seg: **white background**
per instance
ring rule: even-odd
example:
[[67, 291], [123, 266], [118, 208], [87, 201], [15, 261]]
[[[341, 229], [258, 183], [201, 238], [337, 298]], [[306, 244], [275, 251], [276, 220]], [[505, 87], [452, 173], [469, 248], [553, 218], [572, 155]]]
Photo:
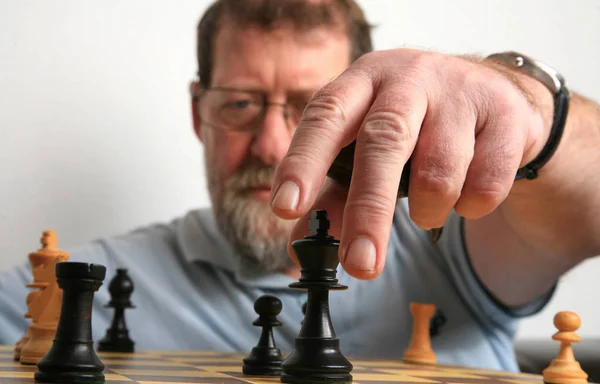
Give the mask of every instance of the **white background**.
[[[195, 26], [208, 1], [193, 0], [114, 0], [92, 1], [0, 0], [0, 268], [26, 261], [27, 253], [38, 248], [41, 231], [49, 227], [57, 231], [63, 249], [98, 237], [119, 233], [150, 222], [168, 220], [194, 207], [209, 205], [205, 184], [201, 148], [191, 129], [187, 86], [195, 73]], [[405, 0], [362, 0], [369, 19], [379, 27], [373, 32], [377, 49], [411, 46], [454, 53], [489, 53], [508, 49], [521, 51], [553, 65], [565, 75], [571, 88], [600, 101], [600, 0], [558, 1]], [[600, 307], [598, 303], [600, 260], [592, 260], [566, 276], [554, 300], [544, 312], [524, 322], [519, 336], [548, 338], [554, 331], [551, 319], [557, 310], [576, 310], [584, 320], [580, 333], [583, 337], [600, 336]]]

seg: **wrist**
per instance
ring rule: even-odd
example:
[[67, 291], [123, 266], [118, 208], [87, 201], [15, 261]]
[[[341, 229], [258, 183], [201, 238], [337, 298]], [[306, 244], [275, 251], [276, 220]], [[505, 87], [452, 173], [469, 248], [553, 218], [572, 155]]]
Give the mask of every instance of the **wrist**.
[[516, 176], [516, 181], [523, 178], [534, 179], [538, 178], [538, 170], [543, 167], [550, 161], [557, 150], [562, 139], [569, 108], [570, 95], [563, 78], [557, 71], [545, 64], [515, 52], [505, 52], [488, 56], [484, 61], [492, 65], [496, 65], [496, 69], [507, 68], [500, 71], [505, 73], [522, 92], [535, 110], [539, 118], [539, 122], [529, 122], [532, 126], [527, 130], [531, 136], [528, 141], [530, 143], [524, 154], [523, 163]]
[[538, 80], [526, 74], [512, 69], [515, 80], [519, 82], [519, 87], [528, 93], [526, 95], [531, 101], [532, 107], [538, 115], [542, 122], [538, 129], [531, 129], [530, 132], [535, 135], [535, 139], [531, 141], [532, 145], [525, 150], [521, 166], [524, 166], [536, 158], [542, 151], [549, 139], [554, 117], [554, 98], [550, 90]]

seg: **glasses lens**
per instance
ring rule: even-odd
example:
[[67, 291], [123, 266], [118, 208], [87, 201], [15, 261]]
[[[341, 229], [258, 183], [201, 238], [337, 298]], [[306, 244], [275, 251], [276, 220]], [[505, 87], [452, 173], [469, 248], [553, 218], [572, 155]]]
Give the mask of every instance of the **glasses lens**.
[[260, 95], [242, 91], [211, 89], [205, 92], [200, 101], [200, 114], [202, 119], [210, 124], [223, 129], [234, 130], [243, 130], [250, 129], [252, 124], [261, 114], [263, 102]]

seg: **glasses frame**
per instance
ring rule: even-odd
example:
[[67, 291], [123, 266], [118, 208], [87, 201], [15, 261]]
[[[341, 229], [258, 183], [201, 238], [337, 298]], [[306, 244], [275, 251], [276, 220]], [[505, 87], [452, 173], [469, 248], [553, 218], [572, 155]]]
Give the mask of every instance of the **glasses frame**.
[[[288, 102], [284, 103], [276, 102], [269, 102], [267, 93], [263, 91], [243, 89], [244, 88], [224, 87], [209, 87], [207, 88], [202, 88], [199, 95], [193, 95], [193, 99], [198, 105], [198, 117], [201, 122], [213, 128], [226, 132], [257, 132], [259, 123], [264, 119], [268, 107], [281, 107], [284, 119], [290, 124], [290, 114], [288, 109], [294, 107]], [[261, 101], [260, 105], [261, 110], [258, 116], [244, 128], [238, 129], [218, 126], [203, 119], [200, 111], [201, 107], [199, 105], [204, 97], [208, 92], [213, 90], [216, 91], [235, 92], [246, 93], [254, 96], [258, 96]], [[296, 127], [295, 126], [289, 126], [290, 130]]]

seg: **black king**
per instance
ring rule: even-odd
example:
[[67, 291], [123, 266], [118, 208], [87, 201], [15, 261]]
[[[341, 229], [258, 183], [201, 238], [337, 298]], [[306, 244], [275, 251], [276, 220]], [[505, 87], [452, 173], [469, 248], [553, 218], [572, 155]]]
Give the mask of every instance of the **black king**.
[[329, 309], [329, 290], [344, 290], [348, 288], [338, 283], [336, 276], [336, 269], [339, 263], [338, 256], [339, 241], [327, 233], [330, 226], [326, 211], [319, 210], [311, 212], [311, 218], [309, 222], [309, 234], [302, 239], [291, 243], [301, 267], [301, 276], [298, 282], [290, 284], [290, 288], [307, 289], [308, 293], [306, 313], [298, 336], [295, 341], [295, 348], [283, 363], [281, 381], [287, 383], [352, 383], [352, 364], [342, 355], [331, 321]]

